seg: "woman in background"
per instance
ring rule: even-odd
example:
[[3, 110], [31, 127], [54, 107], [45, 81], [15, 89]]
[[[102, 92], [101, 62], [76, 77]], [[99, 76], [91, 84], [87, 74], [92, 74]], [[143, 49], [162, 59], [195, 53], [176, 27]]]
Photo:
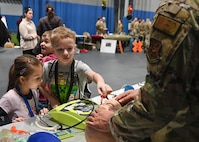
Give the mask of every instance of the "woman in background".
[[47, 31], [52, 30], [57, 27], [62, 26], [63, 26], [63, 23], [60, 17], [55, 15], [53, 6], [49, 4], [47, 4], [46, 7], [46, 12], [47, 16], [40, 18], [38, 25], [38, 27], [37, 31], [39, 36], [41, 37], [44, 32]]
[[33, 55], [32, 49], [33, 50], [37, 44], [38, 40], [39, 37], [37, 36], [36, 27], [33, 21], [31, 20], [33, 16], [33, 10], [29, 7], [25, 7], [24, 12], [25, 19], [24, 17], [19, 25], [20, 39], [20, 45], [23, 50], [23, 54], [31, 54]]
[[[60, 26], [64, 26], [62, 21], [60, 17], [55, 15], [53, 6], [49, 4], [47, 4], [46, 7], [46, 12], [47, 16], [45, 16], [39, 19], [38, 27], [37, 28], [37, 34], [41, 37], [45, 31], [53, 30], [55, 28]], [[41, 54], [41, 48], [40, 46], [41, 40], [37, 45], [35, 49], [33, 51], [35, 56], [36, 55]]]

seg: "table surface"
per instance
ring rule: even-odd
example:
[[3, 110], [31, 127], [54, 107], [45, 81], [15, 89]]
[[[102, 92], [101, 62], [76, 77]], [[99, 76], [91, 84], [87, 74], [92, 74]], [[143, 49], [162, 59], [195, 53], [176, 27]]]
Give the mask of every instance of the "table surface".
[[[30, 134], [33, 134], [37, 132], [44, 132], [55, 133], [55, 131], [49, 131], [41, 129], [40, 128], [36, 126], [35, 121], [36, 121], [36, 117], [32, 117], [34, 118], [31, 118], [26, 121], [21, 122], [13, 123], [8, 124], [1, 127], [0, 126], [0, 131], [2, 131], [4, 129], [12, 130], [11, 129], [12, 126], [16, 126], [17, 130], [24, 130], [30, 132]], [[81, 140], [81, 142], [86, 142], [84, 134], [84, 131], [79, 129], [73, 128], [71, 128], [71, 129], [74, 134], [74, 136], [61, 140], [63, 142], [79, 142], [77, 141]]]
[[84, 35], [76, 35], [76, 38], [83, 38], [87, 36]]
[[[34, 117], [32, 118], [31, 118], [26, 121], [14, 123], [11, 123], [0, 127], [0, 131], [2, 131], [4, 129], [8, 129], [10, 130], [12, 126], [17, 126], [15, 127], [19, 130], [25, 130], [30, 132], [30, 134], [43, 131], [53, 133], [56, 131], [49, 131], [39, 128], [35, 123], [37, 119], [38, 118]], [[84, 130], [77, 129], [75, 128], [71, 128], [71, 129], [75, 136], [67, 138], [62, 140], [62, 142], [77, 142], [81, 140], [81, 142], [86, 142], [84, 134]], [[135, 89], [137, 89], [144, 85], [144, 82], [139, 83], [134, 85], [125, 85], [122, 88], [112, 92], [108, 97], [109, 99], [118, 95], [125, 91], [125, 86], [131, 86]], [[101, 97], [100, 96], [96, 96], [96, 97], [90, 99], [93, 101], [98, 104], [100, 104]], [[102, 100], [105, 102], [106, 100], [107, 99]]]

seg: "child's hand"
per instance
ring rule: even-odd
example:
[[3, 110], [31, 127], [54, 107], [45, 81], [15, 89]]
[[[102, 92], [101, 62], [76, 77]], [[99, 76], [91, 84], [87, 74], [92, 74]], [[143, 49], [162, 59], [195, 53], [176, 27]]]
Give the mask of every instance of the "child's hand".
[[37, 56], [36, 54], [36, 58], [39, 60], [42, 60], [43, 56], [42, 54], [38, 54]]
[[108, 94], [110, 94], [112, 92], [112, 88], [107, 84], [100, 84], [102, 85], [98, 85], [98, 89], [99, 87], [98, 91], [99, 95], [104, 98], [106, 98]]
[[43, 115], [49, 112], [50, 111], [46, 108], [44, 108], [40, 110], [40, 114]]
[[26, 120], [26, 118], [20, 117], [16, 118], [12, 120], [13, 123], [17, 122], [21, 122]]

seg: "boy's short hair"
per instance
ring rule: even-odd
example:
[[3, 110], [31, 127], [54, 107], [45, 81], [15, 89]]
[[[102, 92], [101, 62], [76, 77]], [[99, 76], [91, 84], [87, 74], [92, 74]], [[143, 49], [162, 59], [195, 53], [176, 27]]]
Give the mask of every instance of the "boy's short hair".
[[54, 48], [54, 45], [60, 41], [62, 39], [66, 38], [70, 38], [74, 39], [75, 42], [76, 40], [76, 33], [70, 29], [62, 26], [60, 26], [52, 30], [51, 37], [51, 43]]

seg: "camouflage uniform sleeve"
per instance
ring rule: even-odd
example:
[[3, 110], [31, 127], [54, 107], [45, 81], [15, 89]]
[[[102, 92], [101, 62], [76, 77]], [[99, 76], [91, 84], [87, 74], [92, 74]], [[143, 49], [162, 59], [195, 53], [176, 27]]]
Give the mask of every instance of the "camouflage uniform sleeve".
[[[126, 141], [137, 142], [149, 137], [153, 141], [165, 142], [170, 141], [190, 141], [199, 135], [195, 133], [199, 129], [197, 126], [199, 120], [193, 119], [199, 117], [199, 99], [198, 95], [199, 91], [199, 58], [198, 60], [199, 50], [198, 42], [199, 36], [199, 29], [198, 25], [199, 17], [199, 9], [198, 0], [191, 0], [183, 3], [178, 0], [168, 1], [164, 0], [160, 5], [155, 14], [151, 32], [150, 35], [150, 45], [147, 49], [146, 57], [148, 62], [147, 65], [148, 74], [146, 75], [145, 84], [141, 89], [141, 94], [142, 98], [140, 102], [138, 101], [131, 102], [115, 113], [115, 114], [110, 120], [110, 125], [112, 133], [117, 140], [122, 142]], [[188, 127], [187, 123], [190, 123], [191, 127]], [[192, 126], [195, 129], [191, 129]]]

